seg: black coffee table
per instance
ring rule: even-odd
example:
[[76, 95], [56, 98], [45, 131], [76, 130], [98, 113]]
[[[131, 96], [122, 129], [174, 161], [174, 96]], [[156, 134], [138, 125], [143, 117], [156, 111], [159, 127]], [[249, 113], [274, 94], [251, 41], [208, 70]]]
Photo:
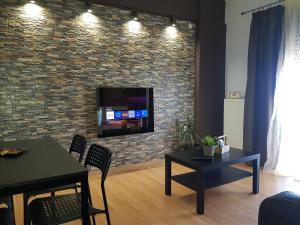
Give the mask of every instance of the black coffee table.
[[[253, 176], [253, 183], [252, 187], [254, 195], [259, 192], [259, 176], [260, 154], [252, 153], [241, 150], [231, 148], [229, 152], [222, 155], [215, 155], [212, 160], [195, 160], [195, 157], [203, 156], [202, 149], [193, 149], [170, 153], [165, 155], [165, 195], [171, 195], [171, 180], [175, 181], [197, 192], [197, 214], [204, 214], [204, 192], [205, 190], [243, 179], [248, 177]], [[171, 171], [171, 162], [174, 162], [192, 169], [196, 171], [183, 174], [172, 176]], [[232, 167], [230, 165], [252, 161], [253, 172], [252, 173]]]

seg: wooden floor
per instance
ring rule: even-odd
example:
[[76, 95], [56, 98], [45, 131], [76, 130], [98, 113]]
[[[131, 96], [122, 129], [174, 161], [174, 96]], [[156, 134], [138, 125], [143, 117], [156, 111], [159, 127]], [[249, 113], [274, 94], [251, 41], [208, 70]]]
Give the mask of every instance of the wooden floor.
[[[252, 177], [237, 182], [213, 189], [207, 190], [205, 194], [205, 214], [201, 216], [195, 213], [195, 198], [196, 196], [194, 192], [176, 183], [172, 182], [172, 197], [164, 196], [164, 165], [163, 161], [155, 161], [153, 162], [111, 169], [106, 185], [111, 217], [112, 225], [256, 225], [259, 206], [262, 200], [269, 196], [284, 190], [300, 191], [300, 183], [295, 181], [291, 178], [277, 177], [269, 174], [261, 173], [261, 178], [260, 182], [261, 188], [260, 193], [256, 195], [251, 194]], [[102, 205], [100, 191], [99, 174], [92, 171], [90, 178], [90, 184], [94, 201], [98, 207]], [[17, 225], [22, 225], [22, 196], [15, 196], [16, 212]], [[188, 171], [179, 165], [173, 164], [173, 169], [174, 173], [180, 173]], [[102, 215], [97, 217], [97, 224], [106, 224], [105, 217]], [[74, 225], [81, 224], [80, 220], [67, 224]], [[241, 166], [246, 169], [250, 169], [244, 166]]]

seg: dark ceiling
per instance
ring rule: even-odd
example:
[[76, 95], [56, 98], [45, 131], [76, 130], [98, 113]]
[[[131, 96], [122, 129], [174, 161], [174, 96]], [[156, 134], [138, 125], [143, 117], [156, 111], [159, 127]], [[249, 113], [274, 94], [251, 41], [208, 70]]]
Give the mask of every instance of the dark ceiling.
[[99, 4], [109, 6], [126, 9], [131, 10], [135, 10], [139, 12], [143, 12], [148, 13], [164, 16], [173, 16], [178, 18], [192, 21], [196, 21], [198, 17], [199, 7], [199, 0], [90, 0], [94, 4]]

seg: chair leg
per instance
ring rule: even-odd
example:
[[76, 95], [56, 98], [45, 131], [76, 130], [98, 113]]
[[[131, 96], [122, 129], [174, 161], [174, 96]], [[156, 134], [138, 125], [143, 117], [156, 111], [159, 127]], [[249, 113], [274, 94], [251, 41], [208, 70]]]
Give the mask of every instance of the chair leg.
[[95, 225], [96, 225], [95, 216], [96, 215], [92, 215], [92, 224]]
[[23, 199], [24, 215], [24, 225], [30, 225], [30, 221], [29, 223], [30, 220], [28, 210], [28, 204], [29, 198], [28, 194], [24, 193], [23, 195]]
[[90, 219], [90, 224], [97, 225], [95, 223], [94, 216], [91, 216]]
[[[90, 216], [92, 217], [92, 224], [95, 225], [96, 225], [95, 215]], [[89, 193], [89, 200], [91, 205], [93, 205], [92, 202], [90, 192]]]
[[[90, 204], [93, 206], [91, 195], [91, 193], [89, 187], [88, 188], [88, 196]], [[92, 215], [92, 224], [95, 225], [96, 225], [95, 215]], [[77, 192], [77, 188], [75, 188], [76, 194]]]
[[110, 220], [109, 211], [107, 201], [106, 194], [105, 190], [104, 183], [101, 184], [102, 193], [104, 204], [106, 217], [107, 221], [107, 225], [111, 225]]
[[11, 216], [12, 218], [11, 217], [12, 225], [15, 225], [15, 214], [14, 205], [13, 196], [10, 196], [10, 201], [9, 205], [10, 203], [11, 212]]

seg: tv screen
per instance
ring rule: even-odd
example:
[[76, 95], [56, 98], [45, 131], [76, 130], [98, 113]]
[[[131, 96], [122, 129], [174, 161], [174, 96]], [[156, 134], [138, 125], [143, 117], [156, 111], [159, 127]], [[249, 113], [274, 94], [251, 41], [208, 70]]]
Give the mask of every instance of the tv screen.
[[153, 99], [153, 88], [108, 88], [99, 87], [96, 92], [97, 98], [97, 114], [98, 122], [97, 127], [98, 133], [98, 137], [105, 137], [141, 133], [150, 132], [154, 131]]

